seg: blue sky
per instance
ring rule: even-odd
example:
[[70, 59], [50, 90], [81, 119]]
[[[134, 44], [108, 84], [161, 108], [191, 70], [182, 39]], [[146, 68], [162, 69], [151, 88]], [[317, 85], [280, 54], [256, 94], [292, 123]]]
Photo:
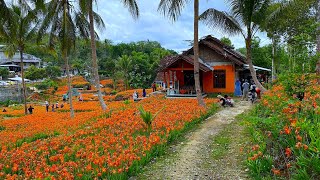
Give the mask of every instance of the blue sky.
[[[97, 6], [97, 11], [102, 17], [106, 25], [106, 29], [98, 33], [101, 39], [109, 39], [116, 43], [125, 42], [125, 43], [134, 41], [149, 40], [160, 42], [163, 47], [180, 52], [187, 49], [189, 44], [189, 43], [184, 40], [193, 40], [193, 1], [191, 0], [189, 4], [184, 8], [181, 15], [177, 21], [173, 22], [166, 17], [165, 17], [157, 11], [159, 0], [137, 0], [140, 11], [140, 17], [136, 20], [133, 19], [127, 9], [122, 5], [121, 0], [99, 0]], [[207, 28], [204, 24], [200, 23], [199, 30], [199, 38], [204, 36], [210, 34], [219, 39], [224, 36], [230, 38], [236, 48], [244, 47], [244, 41], [242, 36], [230, 36], [220, 31]], [[226, 11], [228, 10], [227, 5], [224, 0], [202, 0], [200, 3], [200, 14], [207, 9], [212, 7], [217, 9]], [[270, 43], [263, 32], [258, 34], [261, 39], [261, 44]]]

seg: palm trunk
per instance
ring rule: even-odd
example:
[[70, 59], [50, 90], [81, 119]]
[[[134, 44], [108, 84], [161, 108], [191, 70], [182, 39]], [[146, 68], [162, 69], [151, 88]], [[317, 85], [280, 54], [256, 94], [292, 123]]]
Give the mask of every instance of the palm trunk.
[[195, 86], [198, 103], [201, 106], [205, 106], [205, 104], [202, 96], [200, 84], [199, 64], [199, 56], [198, 31], [199, 12], [199, 0], [194, 0], [194, 70]]
[[[318, 80], [317, 79], [319, 85], [320, 83], [320, 59], [318, 59], [318, 61], [316, 65], [316, 73]], [[318, 0], [317, 3], [317, 14], [316, 12], [317, 16], [316, 14], [317, 18], [317, 22], [320, 23], [320, 0]], [[320, 51], [320, 36], [318, 32], [316, 38], [317, 40], [317, 52], [319, 55]], [[317, 28], [317, 29], [319, 33], [320, 29], [320, 25], [319, 24]]]
[[254, 82], [259, 89], [261, 89], [261, 92], [263, 92], [267, 91], [258, 80], [256, 75], [256, 71], [255, 71], [252, 63], [251, 54], [251, 44], [252, 40], [250, 36], [245, 39], [246, 43], [247, 57], [246, 56], [247, 60], [247, 64], [248, 62], [250, 72], [252, 77], [254, 81]]
[[20, 47], [20, 61], [21, 73], [22, 83], [23, 95], [24, 107], [25, 111], [25, 115], [27, 115], [28, 111], [27, 113], [27, 99], [25, 82], [24, 75], [24, 71], [23, 56], [23, 49], [24, 48]]
[[69, 91], [68, 95], [70, 106], [70, 114], [71, 118], [74, 118], [75, 114], [74, 116], [74, 111], [72, 101], [72, 94], [71, 79], [69, 69], [69, 64], [67, 54], [68, 53], [64, 52], [63, 58], [65, 62], [67, 76], [68, 82], [68, 93]]
[[275, 79], [275, 46], [276, 46], [274, 37], [272, 37], [272, 83]]
[[93, 72], [95, 83], [95, 85], [98, 91], [98, 96], [101, 107], [104, 112], [107, 108], [107, 107], [102, 96], [100, 85], [100, 83], [98, 71], [98, 67], [96, 49], [94, 29], [94, 22], [92, 8], [92, 0], [90, 0], [89, 5], [89, 12], [90, 30], [91, 45], [92, 51], [92, 58]]

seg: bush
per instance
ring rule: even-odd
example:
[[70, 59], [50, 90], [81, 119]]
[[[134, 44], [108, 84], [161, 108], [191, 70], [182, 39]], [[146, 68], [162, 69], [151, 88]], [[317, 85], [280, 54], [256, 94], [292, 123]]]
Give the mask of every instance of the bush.
[[248, 155], [248, 159], [247, 164], [254, 179], [275, 178], [279, 176], [285, 179], [320, 179], [320, 124], [320, 87], [316, 82], [316, 77], [312, 74], [293, 74], [281, 77], [277, 83], [272, 89], [265, 93], [260, 103], [248, 114], [241, 118], [245, 120], [247, 129], [251, 135], [252, 142], [252, 146]]
[[47, 79], [49, 80], [46, 80], [40, 83], [35, 85], [36, 88], [40, 90], [45, 90], [51, 87], [53, 87], [55, 91], [58, 89], [58, 84], [54, 81]]

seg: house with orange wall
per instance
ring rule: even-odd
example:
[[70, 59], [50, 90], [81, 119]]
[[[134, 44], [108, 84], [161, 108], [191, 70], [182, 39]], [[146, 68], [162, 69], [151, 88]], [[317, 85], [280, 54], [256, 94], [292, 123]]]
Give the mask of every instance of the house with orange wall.
[[[246, 58], [241, 54], [234, 50], [233, 47], [226, 45], [216, 38], [209, 35], [199, 41], [199, 56], [200, 78], [200, 85], [203, 93], [233, 93], [235, 89], [235, 83], [237, 79], [242, 80], [246, 79], [251, 80], [250, 72], [246, 63]], [[194, 63], [193, 48], [191, 48], [179, 55], [168, 56], [162, 59], [160, 63], [160, 67], [158, 75], [165, 83], [169, 87], [173, 90], [175, 94], [195, 94], [194, 81]], [[256, 71], [264, 70], [265, 71], [271, 71], [268, 69], [255, 66]], [[266, 78], [267, 80], [267, 77], [260, 77], [260, 79]]]

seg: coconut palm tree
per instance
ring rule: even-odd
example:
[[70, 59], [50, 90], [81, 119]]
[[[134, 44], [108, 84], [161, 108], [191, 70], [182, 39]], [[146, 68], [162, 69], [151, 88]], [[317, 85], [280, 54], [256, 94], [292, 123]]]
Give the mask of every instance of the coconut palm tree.
[[89, 37], [89, 23], [86, 19], [83, 14], [75, 10], [71, 0], [50, 0], [46, 5], [46, 10], [44, 13], [44, 18], [41, 26], [38, 32], [38, 40], [47, 33], [47, 30], [49, 30], [49, 46], [52, 50], [58, 41], [59, 42], [59, 46], [65, 65], [67, 76], [68, 82], [68, 86], [70, 109], [70, 114], [73, 119], [74, 113], [72, 101], [72, 93], [71, 80], [69, 66], [69, 61], [68, 56], [75, 47], [75, 43], [77, 38], [77, 34], [79, 34], [83, 37]]
[[[91, 42], [92, 56], [93, 76], [94, 74], [95, 85], [98, 91], [98, 95], [100, 104], [103, 110], [104, 110], [108, 109], [104, 101], [101, 93], [99, 76], [98, 71], [98, 66], [96, 50], [95, 34], [93, 33], [95, 32], [94, 27], [94, 22], [95, 24], [101, 27], [105, 27], [102, 20], [98, 14], [93, 11], [93, 0], [79, 0], [79, 8], [80, 6], [82, 12], [88, 16], [90, 24], [90, 36]], [[135, 0], [124, 0], [122, 1], [124, 5], [124, 6], [128, 7], [133, 17], [136, 18], [139, 16], [139, 11], [138, 6]]]
[[250, 71], [253, 79], [255, 83], [262, 91], [266, 91], [266, 90], [257, 79], [256, 73], [252, 63], [251, 53], [251, 49], [252, 39], [259, 30], [259, 26], [266, 19], [268, 6], [270, 5], [270, 0], [228, 0], [230, 6], [231, 14], [211, 8], [207, 10], [200, 15], [200, 20], [204, 22], [207, 25], [212, 28], [218, 28], [232, 35], [236, 34], [240, 34], [244, 37], [246, 46], [246, 60], [249, 66]]
[[22, 83], [23, 95], [23, 99], [25, 111], [25, 114], [27, 114], [27, 98], [25, 80], [24, 76], [24, 72], [23, 53], [28, 42], [30, 42], [36, 34], [38, 26], [37, 21], [37, 15], [35, 10], [33, 9], [26, 3], [23, 5], [18, 3], [17, 5], [12, 4], [11, 6], [7, 7], [0, 2], [2, 6], [7, 8], [6, 16], [10, 20], [2, 20], [0, 27], [0, 38], [5, 44], [5, 53], [10, 59], [14, 56], [17, 51], [19, 51], [20, 57], [20, 63]]
[[127, 90], [128, 86], [129, 73], [130, 69], [132, 66], [132, 61], [131, 57], [127, 56], [128, 55], [124, 55], [120, 57], [119, 57], [117, 62], [116, 63], [116, 68], [120, 71], [123, 78], [124, 78], [125, 90]]
[[[198, 104], [201, 106], [205, 106], [205, 104], [202, 95], [200, 85], [199, 64], [199, 53], [198, 34], [198, 30], [199, 10], [199, 0], [194, 0], [194, 40], [193, 44], [194, 56], [194, 69], [195, 87], [197, 96]], [[187, 0], [160, 0], [159, 6], [158, 7], [158, 11], [162, 12], [165, 16], [167, 16], [173, 20], [174, 22], [180, 16], [182, 9], [189, 1]]]

